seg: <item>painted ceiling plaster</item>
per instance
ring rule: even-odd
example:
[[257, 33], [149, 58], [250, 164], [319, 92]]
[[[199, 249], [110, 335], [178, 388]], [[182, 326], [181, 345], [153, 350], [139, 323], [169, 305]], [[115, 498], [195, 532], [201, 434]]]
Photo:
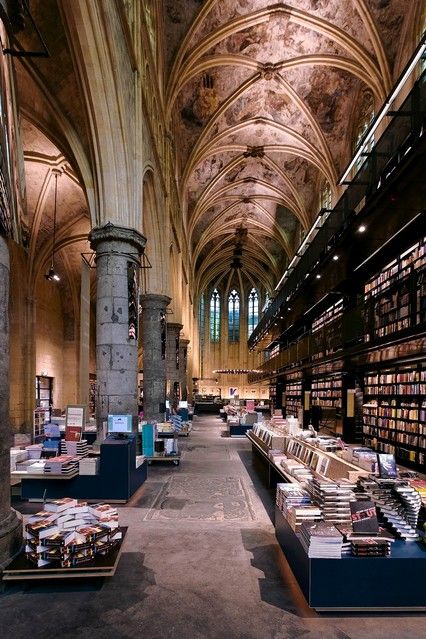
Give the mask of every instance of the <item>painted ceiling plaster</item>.
[[[199, 291], [214, 284], [232, 270], [236, 247], [242, 249], [242, 270], [259, 280], [259, 272], [272, 289], [298, 245], [302, 230], [307, 230], [319, 211], [319, 193], [326, 184], [330, 185], [335, 200], [338, 196], [337, 180], [350, 159], [357, 107], [367, 89], [373, 97], [377, 111], [398, 75], [394, 65], [399, 50], [406, 5], [404, 0], [296, 0], [275, 4], [262, 0], [208, 0], [201, 2], [182, 0], [166, 0], [166, 23], [169, 78], [166, 107], [176, 129], [176, 144], [181, 168], [181, 193], [185, 208], [186, 224]], [[235, 232], [239, 228], [246, 230], [243, 237]]]

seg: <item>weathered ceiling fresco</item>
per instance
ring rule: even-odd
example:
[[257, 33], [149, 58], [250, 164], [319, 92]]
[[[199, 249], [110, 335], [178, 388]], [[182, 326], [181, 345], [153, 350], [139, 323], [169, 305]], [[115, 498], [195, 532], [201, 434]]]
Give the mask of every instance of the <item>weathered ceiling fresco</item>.
[[180, 184], [198, 291], [213, 285], [234, 268], [236, 252], [240, 254], [240, 269], [247, 276], [262, 281], [271, 291], [300, 241], [319, 211], [321, 190], [328, 184], [335, 200], [338, 196], [337, 181], [352, 155], [354, 130], [360, 106], [367, 92], [372, 96], [377, 111], [402, 68], [395, 68], [395, 59], [404, 57], [400, 50], [407, 3], [403, 0], [293, 0], [285, 3], [273, 3], [260, 0], [166, 0], [166, 33], [168, 77], [167, 114], [173, 121], [181, 170]]

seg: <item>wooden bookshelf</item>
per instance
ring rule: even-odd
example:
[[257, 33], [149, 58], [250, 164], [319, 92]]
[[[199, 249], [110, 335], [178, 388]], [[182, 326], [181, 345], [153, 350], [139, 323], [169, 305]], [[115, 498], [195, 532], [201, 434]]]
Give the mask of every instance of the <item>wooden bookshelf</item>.
[[302, 379], [291, 376], [288, 376], [286, 381], [285, 388], [285, 411], [286, 417], [292, 416], [297, 418], [300, 410], [303, 406], [302, 397], [303, 399], [302, 386]]
[[411, 328], [417, 324], [426, 321], [426, 282], [425, 278], [426, 260], [426, 238], [423, 238], [391, 262], [365, 284], [364, 290], [366, 330], [365, 341], [373, 341]]
[[326, 408], [334, 408], [338, 414], [342, 409], [342, 392], [343, 380], [341, 375], [330, 375], [312, 379], [311, 394], [312, 404]]
[[364, 378], [364, 397], [366, 401], [363, 408], [363, 442], [380, 452], [393, 453], [400, 462], [417, 468], [425, 465], [426, 456], [426, 369], [424, 364], [409, 365], [367, 372]]

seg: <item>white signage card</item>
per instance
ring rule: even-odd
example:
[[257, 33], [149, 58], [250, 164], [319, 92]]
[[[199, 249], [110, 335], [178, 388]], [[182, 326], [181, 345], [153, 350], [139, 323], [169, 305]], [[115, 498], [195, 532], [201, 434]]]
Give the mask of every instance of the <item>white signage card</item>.
[[112, 418], [112, 432], [125, 432], [127, 429], [127, 415], [113, 415]]
[[78, 426], [83, 428], [85, 424], [85, 406], [84, 405], [80, 406], [66, 406], [66, 426]]

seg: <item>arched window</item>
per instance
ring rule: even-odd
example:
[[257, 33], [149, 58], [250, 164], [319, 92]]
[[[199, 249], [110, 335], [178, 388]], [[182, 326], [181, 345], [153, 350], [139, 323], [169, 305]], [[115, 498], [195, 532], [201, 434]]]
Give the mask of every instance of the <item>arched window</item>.
[[249, 337], [257, 325], [259, 320], [259, 299], [258, 294], [255, 288], [252, 288], [249, 294], [248, 301], [248, 337]]
[[210, 340], [213, 342], [218, 342], [220, 338], [220, 297], [219, 293], [217, 289], [215, 289], [212, 294], [210, 301]]
[[229, 342], [239, 342], [240, 324], [240, 299], [239, 295], [234, 288], [230, 293], [228, 299], [228, 336]]
[[199, 305], [199, 327], [200, 343], [202, 347], [204, 345], [205, 333], [205, 297], [204, 293], [203, 293], [200, 298]]

